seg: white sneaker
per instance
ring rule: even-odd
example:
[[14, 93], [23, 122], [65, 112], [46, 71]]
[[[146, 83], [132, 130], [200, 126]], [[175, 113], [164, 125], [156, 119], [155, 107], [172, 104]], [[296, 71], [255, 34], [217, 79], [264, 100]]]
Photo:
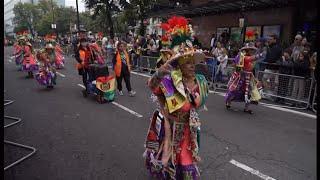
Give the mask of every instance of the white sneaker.
[[121, 91], [119, 91], [119, 95], [122, 96], [123, 96], [123, 92]]
[[135, 97], [136, 92], [134, 91], [130, 91], [129, 94], [129, 96], [133, 97], [134, 95]]

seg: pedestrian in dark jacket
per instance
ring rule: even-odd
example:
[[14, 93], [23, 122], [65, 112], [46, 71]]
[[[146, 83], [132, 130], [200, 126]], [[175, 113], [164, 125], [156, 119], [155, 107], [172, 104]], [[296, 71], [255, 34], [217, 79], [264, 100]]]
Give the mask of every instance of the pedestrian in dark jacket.
[[310, 62], [307, 56], [302, 52], [300, 52], [299, 55], [299, 57], [296, 62], [294, 62], [293, 70], [295, 76], [300, 76], [300, 78], [296, 78], [295, 81], [293, 89], [293, 96], [299, 100], [304, 100], [305, 92], [306, 79], [310, 77], [310, 71], [309, 66], [310, 68]]
[[[273, 64], [280, 60], [281, 59], [282, 49], [279, 43], [278, 44], [278, 39], [277, 35], [271, 35], [268, 41], [268, 44], [266, 57], [265, 62], [269, 64]], [[273, 72], [278, 69], [278, 67], [274, 65], [266, 65], [266, 70], [270, 70]]]
[[280, 98], [277, 99], [278, 102], [282, 102], [285, 100], [281, 97], [285, 97], [288, 96], [289, 84], [290, 77], [286, 75], [291, 75], [293, 70], [293, 63], [291, 56], [292, 51], [289, 48], [284, 50], [282, 57], [277, 63], [279, 67], [279, 79], [278, 92], [278, 96], [280, 96]]

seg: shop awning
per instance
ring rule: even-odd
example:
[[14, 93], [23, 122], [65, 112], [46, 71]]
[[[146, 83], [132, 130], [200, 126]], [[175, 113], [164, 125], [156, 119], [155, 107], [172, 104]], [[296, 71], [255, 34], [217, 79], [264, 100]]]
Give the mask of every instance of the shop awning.
[[153, 10], [149, 13], [149, 17], [168, 17], [174, 15], [181, 15], [189, 17], [220, 14], [228, 12], [250, 11], [255, 10], [274, 7], [278, 7], [278, 8], [287, 6], [292, 5], [297, 1], [295, 0], [221, 0], [219, 1], [210, 1], [207, 3], [197, 6], [192, 6], [177, 8], [176, 6], [175, 8], [162, 6], [158, 6], [158, 8]]

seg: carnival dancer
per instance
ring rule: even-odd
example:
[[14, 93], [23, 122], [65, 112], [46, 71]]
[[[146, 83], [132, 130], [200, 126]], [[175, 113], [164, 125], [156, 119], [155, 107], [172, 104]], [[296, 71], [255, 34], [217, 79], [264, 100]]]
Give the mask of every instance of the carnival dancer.
[[192, 32], [191, 26], [188, 26], [188, 21], [183, 17], [171, 17], [167, 23], [161, 25], [172, 37], [171, 47], [173, 54], [171, 58], [162, 65], [148, 81], [148, 85], [152, 91], [157, 97], [159, 104], [159, 110], [155, 111], [150, 123], [145, 145], [146, 149], [144, 156], [146, 159], [146, 166], [150, 173], [160, 179], [173, 179], [182, 180], [191, 179], [195, 180], [200, 178], [199, 170], [197, 164], [200, 160], [199, 154], [200, 140], [199, 136], [200, 130], [200, 121], [197, 110], [203, 107], [208, 94], [208, 89], [206, 80], [204, 76], [195, 73], [195, 65], [205, 58], [204, 54], [194, 50], [190, 40]]
[[96, 64], [103, 65], [105, 64], [105, 61], [102, 50], [98, 43], [97, 43], [95, 39], [91, 39], [91, 43], [89, 44], [90, 48], [90, 50], [91, 50], [94, 57], [93, 57], [95, 61]]
[[51, 45], [53, 47], [48, 47], [48, 44], [46, 48], [47, 49], [42, 49], [37, 53], [37, 57], [39, 66], [39, 71], [36, 75], [36, 80], [40, 83], [38, 84], [43, 85], [47, 87], [48, 88], [53, 88], [53, 84], [54, 86], [56, 83], [56, 75], [55, 68], [50, 61], [50, 58], [48, 54], [48, 49], [52, 49], [54, 47]]
[[124, 79], [126, 86], [127, 89], [129, 93], [129, 96], [133, 97], [136, 93], [136, 92], [132, 90], [130, 79], [130, 77], [131, 65], [129, 56], [126, 50], [125, 51], [125, 46], [124, 42], [120, 41], [117, 44], [117, 51], [112, 61], [113, 62], [113, 66], [116, 77], [117, 83], [117, 88], [119, 92], [119, 95], [123, 96], [122, 87], [122, 79]]
[[14, 52], [13, 54], [15, 58], [15, 62], [18, 67], [18, 71], [21, 71], [22, 69], [22, 64], [21, 66], [23, 59], [24, 54], [23, 56], [23, 54], [24, 50], [23, 52], [23, 47], [25, 44], [25, 40], [23, 36], [19, 36], [21, 37], [18, 37], [17, 41], [14, 45]]
[[34, 53], [33, 51], [32, 44], [30, 42], [26, 42], [24, 46], [23, 47], [23, 55], [22, 70], [28, 72], [28, 76], [27, 74], [26, 78], [33, 78], [33, 72], [37, 71], [38, 70], [38, 66], [35, 58], [33, 54]]
[[58, 43], [56, 43], [55, 46], [55, 57], [56, 55], [55, 65], [57, 69], [61, 69], [64, 68], [65, 59], [63, 55], [63, 53], [64, 53], [62, 49]]
[[257, 48], [251, 43], [246, 43], [244, 47], [240, 49], [240, 53], [236, 57], [234, 60], [235, 66], [236, 64], [236, 69], [232, 75], [227, 85], [228, 89], [225, 95], [226, 108], [229, 109], [232, 101], [236, 101], [245, 102], [244, 112], [251, 114], [254, 114], [249, 108], [250, 103], [257, 104], [261, 97], [260, 93], [262, 89], [259, 82], [255, 78], [253, 73], [254, 63], [255, 59], [258, 57], [254, 55]]
[[56, 77], [57, 79], [56, 72], [56, 57], [55, 48], [51, 43], [47, 43], [49, 44], [46, 44], [45, 49], [47, 56], [49, 65], [47, 66], [51, 69], [50, 70], [54, 75], [52, 79], [52, 82], [55, 86], [56, 84]]
[[57, 69], [62, 69], [64, 66], [65, 61], [64, 63], [64, 61], [65, 59], [63, 55], [63, 51], [59, 44], [55, 41], [56, 37], [55, 35], [46, 35], [45, 39], [47, 44], [51, 44], [53, 46], [53, 50], [54, 50], [50, 55], [50, 56], [54, 56], [54, 64], [53, 64], [56, 68]]

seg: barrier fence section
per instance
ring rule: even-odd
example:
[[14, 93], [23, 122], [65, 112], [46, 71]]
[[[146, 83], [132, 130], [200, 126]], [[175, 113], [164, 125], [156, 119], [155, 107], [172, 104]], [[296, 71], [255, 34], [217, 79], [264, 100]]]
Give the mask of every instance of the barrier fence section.
[[159, 57], [144, 56], [140, 56], [138, 60], [137, 61], [137, 66], [140, 72], [141, 71], [146, 70], [150, 72], [153, 71], [155, 71], [156, 67], [156, 64], [157, 60]]
[[[311, 108], [315, 113], [317, 108], [316, 99], [316, 87], [314, 79], [291, 75], [269, 72], [263, 71], [259, 71], [255, 68], [255, 77], [263, 84], [262, 98], [273, 101], [277, 101], [297, 106], [297, 109], [304, 109]], [[219, 68], [219, 62], [213, 57], [206, 57], [206, 61], [205, 64], [200, 64], [196, 66], [196, 72], [204, 75], [212, 86], [214, 91], [217, 90], [227, 90], [227, 85], [230, 78], [235, 69], [233, 62], [233, 58], [229, 58], [227, 66], [223, 69]], [[154, 71], [156, 66], [157, 57], [144, 56], [140, 56], [137, 61], [137, 66], [140, 71], [145, 70], [149, 71]]]
[[317, 95], [317, 85], [315, 82], [314, 90], [313, 99], [311, 103], [311, 107], [314, 112], [317, 112], [317, 101], [316, 103]]
[[283, 74], [276, 73], [263, 71], [259, 71], [258, 74], [257, 79], [262, 82], [263, 86], [263, 92], [262, 96], [267, 99], [279, 101], [283, 101], [286, 100], [291, 101], [302, 109], [306, 109], [309, 107], [313, 83], [314, 83], [312, 78], [307, 78], [298, 76]]

